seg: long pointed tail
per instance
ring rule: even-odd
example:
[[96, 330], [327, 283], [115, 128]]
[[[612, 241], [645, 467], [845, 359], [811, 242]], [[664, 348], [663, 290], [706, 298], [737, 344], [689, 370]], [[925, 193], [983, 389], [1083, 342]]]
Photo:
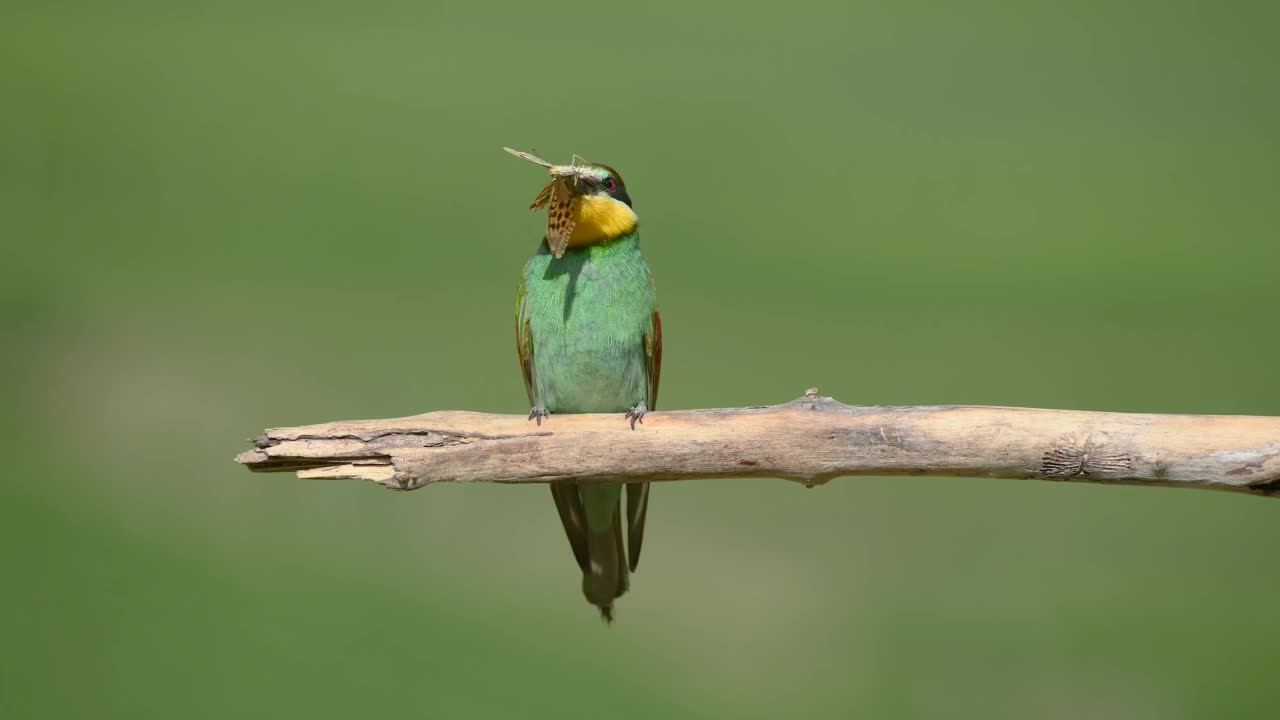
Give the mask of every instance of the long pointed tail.
[[583, 573], [582, 590], [587, 600], [598, 608], [603, 619], [610, 624], [613, 620], [613, 601], [628, 590], [628, 566], [622, 536], [619, 502], [615, 504], [613, 519], [608, 528], [598, 532], [588, 529], [587, 534], [588, 564]]
[[[582, 486], [566, 481], [551, 482], [551, 489], [565, 532], [583, 576], [582, 588], [587, 600], [598, 608], [606, 622], [613, 622], [613, 602], [628, 589], [628, 559], [623, 542], [621, 507], [621, 482]], [[639, 538], [633, 531], [630, 537], [634, 543]]]

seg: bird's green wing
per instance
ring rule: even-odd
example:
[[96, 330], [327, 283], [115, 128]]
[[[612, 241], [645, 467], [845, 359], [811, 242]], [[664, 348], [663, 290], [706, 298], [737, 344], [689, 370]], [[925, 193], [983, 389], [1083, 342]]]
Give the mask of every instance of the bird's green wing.
[[[576, 561], [583, 572], [587, 572], [590, 567], [587, 542], [587, 528], [584, 508], [575, 486], [567, 483], [551, 482], [551, 492]], [[534, 373], [534, 345], [531, 331], [526, 287], [523, 275], [518, 286], [515, 325], [517, 352], [529, 401], [532, 406], [538, 406]]]
[[[633, 573], [636, 569], [642, 546], [649, 494], [649, 482], [628, 483], [626, 487], [627, 501], [628, 536], [627, 543], [629, 568]], [[650, 326], [643, 336], [643, 340], [646, 363], [646, 405], [649, 410], [655, 409], [660, 377], [662, 353], [662, 339], [660, 314], [656, 310], [652, 313]]]

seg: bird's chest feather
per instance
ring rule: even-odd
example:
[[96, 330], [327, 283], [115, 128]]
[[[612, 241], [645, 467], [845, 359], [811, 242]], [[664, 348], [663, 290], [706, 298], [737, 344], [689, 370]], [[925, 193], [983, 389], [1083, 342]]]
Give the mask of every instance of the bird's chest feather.
[[529, 307], [529, 325], [533, 348], [534, 388], [537, 401], [550, 412], [622, 412], [644, 399], [647, 387], [644, 339], [656, 302], [652, 281], [636, 242], [618, 241], [626, 244], [573, 250], [558, 260], [542, 252], [531, 260], [525, 271], [526, 301]]

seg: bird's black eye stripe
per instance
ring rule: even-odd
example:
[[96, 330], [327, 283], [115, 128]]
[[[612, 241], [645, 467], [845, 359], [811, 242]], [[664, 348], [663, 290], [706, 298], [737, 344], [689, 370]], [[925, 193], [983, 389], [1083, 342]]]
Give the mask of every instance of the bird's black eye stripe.
[[627, 192], [622, 187], [618, 186], [609, 194], [614, 198], [624, 203], [629, 207], [634, 207], [631, 199]]

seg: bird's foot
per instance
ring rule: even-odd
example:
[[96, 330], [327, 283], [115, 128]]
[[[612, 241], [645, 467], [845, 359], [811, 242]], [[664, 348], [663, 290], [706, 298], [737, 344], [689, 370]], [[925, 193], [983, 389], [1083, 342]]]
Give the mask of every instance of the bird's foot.
[[643, 424], [643, 417], [647, 414], [648, 410], [645, 403], [642, 401], [632, 408], [626, 413], [625, 418], [629, 420], [631, 429], [634, 431], [637, 423]]
[[539, 406], [535, 406], [531, 410], [528, 416], [528, 420], [536, 420], [538, 426], [540, 426], [544, 418], [549, 417], [550, 412], [544, 408]]

